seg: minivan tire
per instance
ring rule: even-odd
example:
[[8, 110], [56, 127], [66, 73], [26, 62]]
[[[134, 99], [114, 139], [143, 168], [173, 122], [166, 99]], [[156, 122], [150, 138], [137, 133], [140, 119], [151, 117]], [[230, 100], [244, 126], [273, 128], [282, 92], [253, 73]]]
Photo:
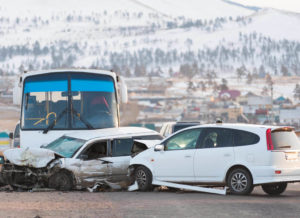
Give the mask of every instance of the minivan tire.
[[252, 178], [250, 174], [246, 169], [242, 168], [236, 168], [231, 171], [227, 179], [227, 185], [229, 188], [231, 194], [238, 195], [248, 195], [252, 192], [254, 187]]
[[139, 190], [142, 191], [150, 191], [152, 188], [152, 174], [149, 169], [143, 166], [139, 166], [135, 171], [135, 181], [137, 182]]
[[276, 183], [274, 184], [266, 184], [262, 185], [262, 188], [264, 192], [270, 195], [276, 196], [274, 195], [279, 195], [285, 191], [287, 187], [287, 183]]

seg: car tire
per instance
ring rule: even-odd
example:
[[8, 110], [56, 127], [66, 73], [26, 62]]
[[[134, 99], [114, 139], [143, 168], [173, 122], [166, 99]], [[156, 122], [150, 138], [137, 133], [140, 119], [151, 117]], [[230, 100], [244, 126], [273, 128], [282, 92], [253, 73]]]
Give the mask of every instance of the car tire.
[[253, 190], [253, 182], [252, 178], [250, 174], [246, 169], [242, 168], [236, 168], [231, 171], [227, 179], [227, 184], [229, 188], [231, 194], [238, 195], [249, 195]]
[[74, 184], [73, 183], [73, 177], [71, 173], [67, 171], [60, 171], [52, 175], [49, 179], [49, 188], [58, 189], [56, 190], [64, 191], [68, 191], [72, 190]]
[[287, 183], [276, 183], [274, 184], [266, 184], [262, 185], [262, 188], [264, 192], [270, 195], [276, 196], [274, 195], [279, 195], [285, 191], [287, 187]]
[[142, 191], [150, 191], [152, 188], [152, 174], [149, 169], [143, 166], [139, 166], [135, 171], [135, 181], [137, 182], [139, 190]]

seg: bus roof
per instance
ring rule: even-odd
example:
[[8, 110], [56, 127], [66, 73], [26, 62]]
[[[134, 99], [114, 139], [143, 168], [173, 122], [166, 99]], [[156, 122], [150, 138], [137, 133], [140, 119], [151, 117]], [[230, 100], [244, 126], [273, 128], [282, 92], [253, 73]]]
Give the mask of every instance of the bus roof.
[[22, 75], [23, 80], [24, 82], [25, 78], [30, 76], [43, 74], [50, 73], [64, 73], [68, 72], [77, 73], [85, 73], [102, 74], [107, 75], [113, 77], [115, 80], [116, 78], [116, 73], [114, 72], [109, 71], [105, 70], [87, 69], [70, 69], [66, 68], [68, 69], [51, 69], [47, 70], [31, 71], [27, 72]]

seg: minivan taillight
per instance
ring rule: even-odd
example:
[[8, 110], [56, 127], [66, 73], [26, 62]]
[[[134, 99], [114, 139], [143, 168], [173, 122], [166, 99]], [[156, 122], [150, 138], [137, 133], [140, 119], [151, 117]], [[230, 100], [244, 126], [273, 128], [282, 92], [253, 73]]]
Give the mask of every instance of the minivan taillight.
[[267, 129], [266, 134], [267, 148], [267, 150], [274, 150], [274, 147], [272, 142], [271, 133], [271, 129]]

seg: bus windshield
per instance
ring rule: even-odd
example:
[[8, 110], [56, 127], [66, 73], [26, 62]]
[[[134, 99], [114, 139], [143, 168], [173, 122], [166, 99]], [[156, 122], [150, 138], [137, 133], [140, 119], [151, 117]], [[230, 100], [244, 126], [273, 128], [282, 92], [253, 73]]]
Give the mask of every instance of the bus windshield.
[[111, 76], [86, 73], [55, 73], [32, 76], [26, 78], [24, 82], [22, 109], [22, 118], [21, 125], [22, 129], [31, 130], [43, 130], [47, 132], [52, 129], [60, 130], [83, 129], [95, 129], [117, 127], [119, 123], [118, 116], [115, 85], [114, 80]]

